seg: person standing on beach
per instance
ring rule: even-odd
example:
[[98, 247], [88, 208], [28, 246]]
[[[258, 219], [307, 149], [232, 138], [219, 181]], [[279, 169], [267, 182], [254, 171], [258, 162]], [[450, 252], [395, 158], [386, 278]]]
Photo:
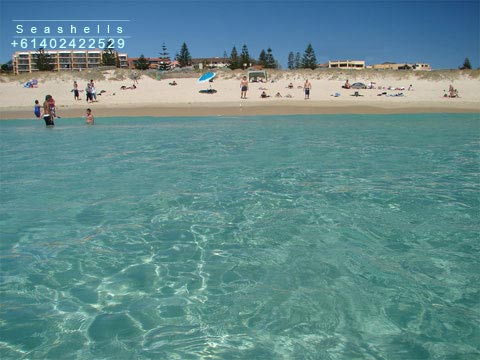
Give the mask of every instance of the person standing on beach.
[[134, 86], [135, 84], [137, 85], [139, 84], [138, 79], [139, 79], [139, 75], [137, 71], [134, 71], [132, 75], [132, 76], [134, 83], [133, 81]]
[[54, 122], [54, 112], [52, 111], [51, 102], [54, 98], [50, 95], [46, 95], [45, 100], [43, 104], [43, 118], [47, 127], [52, 127], [55, 125]]
[[74, 81], [73, 85], [74, 99], [76, 100], [80, 100], [79, 95], [78, 85], [76, 81]]
[[94, 118], [93, 116], [90, 108], [89, 107], [86, 111], [86, 124], [90, 125], [94, 125]]
[[246, 94], [248, 90], [248, 81], [246, 76], [243, 76], [242, 80], [241, 81], [240, 88], [241, 86], [241, 97], [242, 99], [246, 99]]
[[91, 103], [93, 101], [92, 92], [91, 83], [87, 83], [85, 91], [86, 93], [86, 100], [88, 104], [89, 100], [90, 100]]
[[93, 101], [97, 102], [96, 91], [95, 86], [93, 80], [94, 79], [90, 80], [91, 89], [92, 99], [92, 103]]
[[308, 80], [307, 78], [304, 85], [304, 87], [305, 99], [309, 99], [310, 93], [311, 88], [312, 88], [311, 84]]

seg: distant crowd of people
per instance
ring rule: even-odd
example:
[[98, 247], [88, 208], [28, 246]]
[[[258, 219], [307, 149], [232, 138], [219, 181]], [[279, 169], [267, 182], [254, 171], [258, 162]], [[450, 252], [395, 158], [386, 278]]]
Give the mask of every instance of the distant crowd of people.
[[[44, 120], [47, 127], [51, 127], [55, 126], [55, 119], [61, 117], [56, 114], [55, 100], [52, 95], [46, 95], [46, 96], [42, 106], [38, 100], [35, 100], [34, 111], [35, 118], [41, 118]], [[85, 90], [81, 90], [79, 88], [78, 82], [74, 81], [72, 90], [75, 102], [81, 100], [80, 93], [85, 91], [86, 101], [88, 103], [98, 102], [97, 95], [101, 95], [107, 91], [104, 90], [97, 92], [93, 78], [86, 85]], [[94, 117], [90, 108], [86, 109], [85, 120], [86, 124], [93, 125], [94, 123]], [[133, 90], [137, 87], [134, 83], [138, 83], [138, 79], [134, 77], [134, 82], [132, 86], [121, 86], [119, 90]]]
[[[246, 76], [243, 76], [240, 83], [241, 95], [241, 99], [247, 99], [247, 92], [249, 89], [249, 82]], [[304, 99], [307, 100], [310, 98], [310, 92], [312, 88], [312, 86], [308, 79], [306, 79], [304, 84], [303, 87], [299, 85], [299, 88], [303, 89], [304, 93]], [[266, 98], [270, 97], [266, 92], [267, 88], [261, 87], [258, 89], [263, 91], [260, 95], [261, 98]], [[279, 98], [283, 97], [280, 92], [277, 92], [275, 96], [275, 97]], [[293, 89], [294, 85], [290, 83], [286, 88]], [[288, 93], [285, 97], [289, 98], [293, 97], [289, 94]]]
[[[86, 96], [86, 101], [89, 102], [97, 102], [97, 94], [95, 86], [93, 79], [87, 83], [85, 90]], [[74, 95], [74, 100], [81, 100], [80, 96], [80, 92], [77, 81], [74, 81], [72, 91]]]
[[[55, 101], [52, 95], [47, 95], [42, 107], [37, 99], [35, 100], [34, 113], [37, 118], [43, 118], [47, 127], [51, 127], [55, 125], [55, 118], [60, 118], [56, 113]], [[105, 92], [103, 89], [98, 95], [92, 78], [87, 84], [85, 90], [87, 103], [97, 102], [97, 96]], [[249, 89], [249, 81], [245, 75], [240, 80], [241, 99], [247, 99], [247, 93]], [[307, 78], [302, 86], [297, 86], [298, 89], [302, 89], [304, 93], [304, 100], [310, 99], [312, 85]], [[365, 85], [361, 88], [368, 89], [397, 90], [405, 90], [405, 88], [396, 88], [376, 86], [376, 83], [370, 82], [369, 86]], [[444, 90], [444, 97], [459, 98], [459, 92], [450, 84], [448, 92]], [[72, 90], [75, 101], [81, 100], [80, 93], [84, 90], [80, 90], [77, 81], [74, 81]], [[86, 124], [94, 125], [94, 119], [91, 108], [86, 110]], [[121, 86], [119, 90], [133, 90], [137, 88], [138, 81], [136, 77], [132, 86]], [[342, 88], [347, 89], [356, 88], [357, 83], [351, 85], [347, 78]], [[265, 86], [258, 89], [263, 91], [259, 97], [265, 99], [271, 96], [267, 94]], [[287, 86], [288, 89], [293, 89], [294, 85], [290, 82]], [[281, 93], [277, 92], [275, 98], [283, 98]], [[413, 91], [413, 85], [409, 84], [408, 91]], [[169, 85], [176, 86], [177, 84], [174, 79]], [[286, 98], [290, 98], [293, 96], [287, 93]], [[378, 95], [388, 95], [384, 92]], [[403, 95], [403, 93], [394, 95], [397, 96]], [[334, 96], [341, 96], [338, 93]], [[357, 96], [361, 96], [359, 93]]]

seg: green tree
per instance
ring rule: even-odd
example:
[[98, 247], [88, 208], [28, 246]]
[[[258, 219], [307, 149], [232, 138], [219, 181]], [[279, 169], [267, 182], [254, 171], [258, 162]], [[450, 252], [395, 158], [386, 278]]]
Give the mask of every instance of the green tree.
[[135, 61], [134, 65], [136, 69], [141, 70], [147, 70], [149, 67], [149, 61], [145, 58], [143, 54], [141, 54], [139, 58]]
[[10, 60], [6, 63], [1, 65], [1, 71], [4, 72], [12, 72], [13, 70], [13, 64], [12, 60]]
[[162, 45], [162, 51], [159, 53], [160, 57], [160, 61], [158, 65], [158, 69], [163, 71], [167, 71], [170, 70], [171, 66], [171, 60], [165, 44], [164, 42]]
[[297, 52], [295, 56], [294, 64], [294, 68], [296, 69], [300, 69], [301, 67], [301, 56], [299, 52]]
[[464, 70], [467, 69], [472, 69], [472, 68], [469, 58], [465, 58], [463, 65], [458, 69]]
[[237, 50], [235, 46], [233, 46], [230, 57], [230, 66], [229, 66], [232, 70], [240, 68], [240, 61]]
[[276, 61], [273, 56], [272, 49], [268, 47], [267, 52], [265, 59], [266, 64], [265, 67], [268, 68], [276, 68]]
[[264, 49], [262, 49], [262, 51], [260, 53], [258, 61], [259, 65], [264, 66], [262, 67], [266, 67], [267, 62], [266, 61], [266, 53]]
[[244, 44], [242, 48], [242, 51], [240, 56], [241, 64], [242, 67], [249, 67], [251, 62], [251, 60], [249, 54], [248, 49], [246, 44]]
[[311, 44], [308, 44], [303, 57], [302, 60], [302, 68], [309, 68], [313, 70], [317, 67], [317, 62], [316, 58], [315, 53]]
[[287, 65], [289, 70], [291, 70], [295, 69], [295, 58], [293, 52], [290, 52], [288, 56], [288, 60]]
[[54, 69], [54, 65], [53, 60], [50, 55], [42, 48], [39, 48], [35, 54], [34, 54], [33, 58], [36, 68], [40, 71], [51, 71]]
[[119, 62], [118, 55], [117, 51], [113, 48], [113, 41], [111, 38], [107, 43], [102, 53], [102, 65], [105, 66], [119, 66]]
[[189, 52], [188, 48], [185, 42], [182, 45], [180, 52], [176, 57], [176, 59], [179, 63], [179, 66], [182, 67], [190, 66], [191, 64], [191, 56]]

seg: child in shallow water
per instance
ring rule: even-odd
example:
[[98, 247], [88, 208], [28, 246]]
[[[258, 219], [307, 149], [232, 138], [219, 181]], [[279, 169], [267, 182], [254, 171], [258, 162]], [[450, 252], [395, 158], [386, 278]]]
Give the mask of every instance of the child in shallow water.
[[34, 113], [34, 115], [38, 118], [40, 118], [41, 114], [41, 107], [38, 100], [35, 100]]

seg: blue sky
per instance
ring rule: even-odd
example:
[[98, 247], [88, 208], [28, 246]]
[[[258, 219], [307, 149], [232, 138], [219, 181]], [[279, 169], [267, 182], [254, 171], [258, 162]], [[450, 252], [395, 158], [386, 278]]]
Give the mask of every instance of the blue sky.
[[[257, 57], [262, 49], [272, 48], [274, 56], [284, 68], [290, 51], [303, 53], [309, 42], [313, 46], [319, 63], [339, 59], [365, 60], [369, 64], [386, 62], [428, 62], [436, 69], [457, 68], [467, 56], [475, 68], [479, 67], [480, 0], [393, 1], [365, 0], [346, 1], [298, 0], [236, 0], [195, 0], [145, 1], [137, 0], [95, 1], [48, 0], [36, 1], [0, 0], [1, 26], [0, 61], [7, 62], [15, 50], [11, 43], [26, 35], [50, 39], [53, 35], [58, 39], [66, 34], [43, 34], [42, 30], [45, 25], [55, 29], [60, 25], [69, 30], [72, 25], [78, 29], [88, 25], [95, 29], [100, 24], [100, 38], [106, 35], [105, 25], [110, 25], [111, 30], [121, 25], [123, 34], [114, 34], [125, 41], [124, 51], [131, 57], [137, 57], [142, 53], [148, 57], [157, 57], [164, 42], [172, 56], [180, 49], [182, 43], [186, 42], [193, 57], [223, 56], [225, 50], [229, 56], [234, 45], [240, 53], [243, 43], [247, 45], [251, 56]], [[20, 24], [23, 28], [23, 34], [17, 34], [15, 27]], [[32, 25], [38, 28], [36, 35], [28, 32]], [[38, 20], [65, 20], [60, 22], [47, 22]], [[87, 39], [92, 37], [91, 33], [81, 36]], [[129, 20], [126, 22], [116, 22], [112, 20]], [[34, 50], [30, 42], [27, 49]], [[72, 22], [66, 20], [86, 20]]]

